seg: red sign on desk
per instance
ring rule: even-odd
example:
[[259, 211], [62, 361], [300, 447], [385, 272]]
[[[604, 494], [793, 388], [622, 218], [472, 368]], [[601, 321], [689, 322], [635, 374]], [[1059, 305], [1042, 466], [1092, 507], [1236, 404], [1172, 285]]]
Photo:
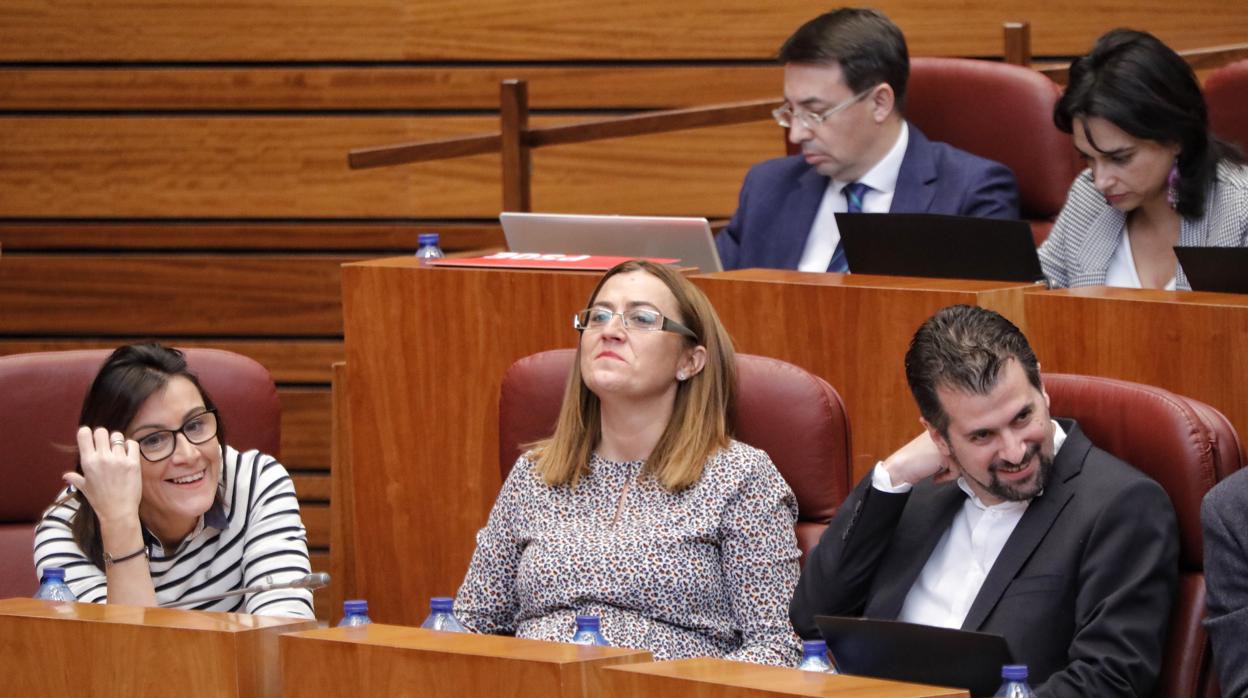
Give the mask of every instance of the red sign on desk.
[[533, 253], [502, 252], [482, 257], [466, 258], [446, 258], [430, 260], [426, 263], [432, 266], [488, 267], [503, 268], [577, 270], [590, 270], [605, 271], [623, 262], [638, 259], [664, 264], [671, 264], [680, 260], [673, 258], [644, 258], [613, 256], [577, 255], [550, 253]]

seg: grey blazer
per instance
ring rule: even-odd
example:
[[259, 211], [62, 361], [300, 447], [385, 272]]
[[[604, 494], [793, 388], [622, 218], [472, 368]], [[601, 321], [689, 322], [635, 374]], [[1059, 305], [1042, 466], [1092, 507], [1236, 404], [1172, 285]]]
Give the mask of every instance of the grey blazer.
[[1227, 477], [1206, 495], [1201, 508], [1208, 615], [1204, 622], [1212, 643], [1214, 662], [1220, 680], [1222, 696], [1248, 696], [1248, 468]]
[[[1069, 192], [1067, 200], [1049, 236], [1039, 249], [1039, 256], [1045, 276], [1054, 288], [1104, 285], [1109, 263], [1120, 242], [1125, 223], [1125, 214], [1109, 205], [1093, 185], [1090, 170], [1085, 170], [1076, 179]], [[1248, 168], [1223, 161], [1219, 164], [1213, 188], [1207, 200], [1205, 216], [1195, 219], [1182, 218], [1179, 243], [1184, 246], [1248, 247]], [[1176, 277], [1176, 288], [1190, 290], [1190, 285], [1181, 266]]]

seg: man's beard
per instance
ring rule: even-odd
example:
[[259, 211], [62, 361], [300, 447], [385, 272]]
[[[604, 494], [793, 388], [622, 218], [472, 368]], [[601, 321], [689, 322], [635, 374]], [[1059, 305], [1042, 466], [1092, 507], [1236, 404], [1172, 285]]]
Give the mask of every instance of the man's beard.
[[[1053, 458], [1042, 453], [1039, 443], [1030, 445], [1019, 463], [1013, 463], [1000, 459], [992, 462], [988, 467], [990, 480], [986, 483], [975, 480], [963, 469], [955, 454], [952, 459], [962, 472], [962, 476], [973, 480], [982, 488], [991, 494], [1005, 501], [1027, 501], [1039, 494], [1044, 488], [1051, 474], [1053, 466]], [[1039, 454], [1038, 466], [1033, 476], [1027, 480], [1015, 482], [1003, 482], [998, 475], [998, 469], [1005, 467], [1012, 467], [1022, 463], [1027, 463]]]

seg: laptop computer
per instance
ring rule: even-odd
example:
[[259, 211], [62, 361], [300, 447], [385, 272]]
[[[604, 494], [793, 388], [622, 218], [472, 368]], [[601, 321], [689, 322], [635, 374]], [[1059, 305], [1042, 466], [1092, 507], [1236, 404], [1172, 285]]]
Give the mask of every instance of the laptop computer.
[[1025, 221], [920, 213], [863, 214], [836, 213], [836, 218], [849, 269], [852, 273], [1028, 282], [1043, 282], [1044, 278], [1029, 223]]
[[584, 254], [646, 258], [677, 258], [681, 266], [695, 266], [703, 273], [723, 271], [707, 218], [684, 217], [622, 216], [503, 212], [500, 219], [509, 250], [516, 252]]
[[1175, 246], [1174, 250], [1192, 289], [1198, 291], [1205, 291], [1229, 293], [1248, 293], [1248, 248], [1226, 247], [1189, 247]]
[[992, 696], [1000, 686], [1002, 665], [1015, 663], [1005, 640], [999, 635], [886, 620], [827, 616], [816, 616], [815, 620], [840, 673], [915, 683], [962, 688], [969, 691], [972, 697]]

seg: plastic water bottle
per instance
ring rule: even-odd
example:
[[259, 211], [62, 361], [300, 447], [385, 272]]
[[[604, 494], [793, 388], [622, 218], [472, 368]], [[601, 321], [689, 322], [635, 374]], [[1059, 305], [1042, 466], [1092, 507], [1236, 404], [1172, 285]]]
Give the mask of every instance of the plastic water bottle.
[[372, 622], [368, 615], [368, 605], [366, 600], [358, 599], [344, 601], [344, 616], [338, 624], [338, 627], [356, 627], [371, 624]]
[[827, 673], [839, 673], [828, 658], [826, 642], [822, 640], [804, 640], [803, 644], [803, 657], [799, 665], [799, 669], [805, 671]]
[[34, 597], [36, 599], [73, 602], [78, 600], [64, 581], [65, 569], [57, 567], [49, 567], [44, 570], [40, 585]]
[[571, 642], [575, 644], [606, 646], [610, 645], [600, 633], [600, 620], [598, 616], [577, 615], [575, 619], [576, 625], [576, 629], [572, 637]]
[[421, 625], [422, 628], [449, 632], [469, 632], [453, 615], [453, 599], [446, 597], [432, 597], [431, 602], [431, 612]]
[[994, 697], [1015, 698], [1035, 698], [1036, 695], [1027, 682], [1028, 674], [1028, 669], [1026, 665], [1004, 665], [1002, 671], [1003, 683]]
[[440, 238], [438, 233], [424, 233], [418, 235], [418, 249], [416, 253], [416, 257], [421, 260], [422, 265], [428, 264], [429, 260], [443, 258], [445, 255], [439, 246]]

